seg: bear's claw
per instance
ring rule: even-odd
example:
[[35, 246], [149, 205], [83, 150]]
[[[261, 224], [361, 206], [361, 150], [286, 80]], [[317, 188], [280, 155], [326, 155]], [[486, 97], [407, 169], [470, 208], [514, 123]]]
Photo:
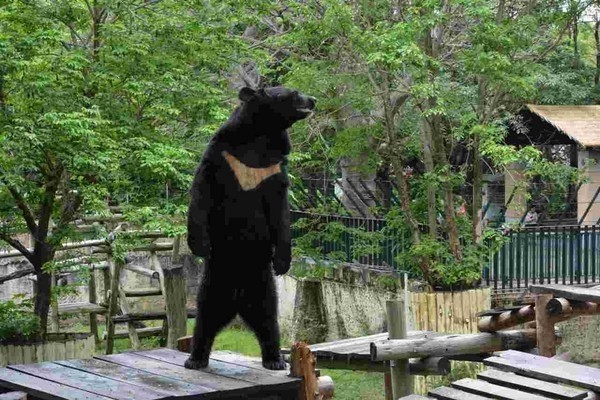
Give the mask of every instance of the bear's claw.
[[263, 367], [270, 370], [285, 370], [287, 367], [287, 365], [283, 358], [280, 358], [276, 360], [272, 360], [264, 361], [262, 363]]

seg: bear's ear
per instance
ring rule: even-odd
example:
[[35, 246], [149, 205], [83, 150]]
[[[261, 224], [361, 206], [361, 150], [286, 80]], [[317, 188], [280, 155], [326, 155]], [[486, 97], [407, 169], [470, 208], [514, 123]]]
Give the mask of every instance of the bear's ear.
[[249, 101], [255, 96], [256, 92], [252, 89], [248, 87], [243, 87], [239, 92], [238, 96], [241, 101], [245, 102]]

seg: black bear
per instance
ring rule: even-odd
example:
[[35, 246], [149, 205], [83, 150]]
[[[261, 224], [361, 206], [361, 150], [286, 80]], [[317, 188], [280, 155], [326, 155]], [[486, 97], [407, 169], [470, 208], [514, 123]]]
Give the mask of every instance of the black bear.
[[289, 183], [285, 168], [291, 146], [287, 130], [294, 123], [307, 117], [314, 110], [316, 100], [297, 91], [278, 86], [256, 90], [245, 87], [238, 92], [241, 103], [214, 136], [205, 152], [193, 182], [188, 213], [188, 244], [193, 254], [205, 258], [205, 267], [198, 294], [197, 315], [191, 354], [184, 364], [186, 368], [196, 369], [206, 367], [215, 336], [238, 314], [255, 333], [261, 346], [263, 367], [277, 371], [286, 367], [280, 353], [280, 335], [277, 317], [277, 299], [273, 271], [278, 275], [285, 274], [290, 268], [291, 252], [290, 210], [287, 196]]

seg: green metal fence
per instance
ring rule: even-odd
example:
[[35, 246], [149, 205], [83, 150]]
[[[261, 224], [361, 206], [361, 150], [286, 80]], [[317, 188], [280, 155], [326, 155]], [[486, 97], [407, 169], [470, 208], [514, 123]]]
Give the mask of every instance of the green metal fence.
[[[483, 268], [483, 281], [497, 290], [505, 290], [525, 288], [530, 284], [558, 283], [563, 284], [575, 284], [600, 282], [600, 228], [596, 226], [534, 226], [505, 232], [506, 241], [499, 250], [494, 253], [489, 247], [489, 261]], [[397, 270], [405, 270], [398, 260], [398, 256], [410, 248], [411, 238], [409, 231], [389, 229], [385, 220], [326, 215], [297, 211], [292, 211], [292, 234], [295, 242], [308, 238], [310, 247], [317, 250], [320, 257], [375, 266], [389, 266]], [[365, 245], [365, 233], [380, 233], [376, 239]], [[337, 222], [343, 229], [329, 231], [332, 222]]]
[[[291, 215], [292, 225], [292, 236], [295, 242], [303, 238], [309, 237], [311, 247], [318, 250], [325, 260], [332, 257], [347, 262], [351, 262], [374, 266], [390, 266], [398, 270], [403, 270], [396, 257], [409, 248], [410, 244], [410, 236], [408, 231], [387, 229], [386, 220], [317, 214], [299, 211], [292, 211]], [[337, 222], [342, 229], [335, 229], [331, 233], [328, 224], [333, 222]], [[364, 233], [380, 233], [376, 240], [369, 240]], [[297, 226], [299, 221], [304, 223], [302, 227]]]
[[542, 284], [547, 283], [570, 284], [591, 283], [600, 281], [600, 240], [599, 236], [600, 230], [597, 226], [556, 226], [554, 227], [529, 227], [507, 233], [507, 240], [497, 253], [491, 255], [491, 261], [488, 267], [484, 269], [484, 280], [496, 289], [509, 289], [526, 287], [530, 284]]

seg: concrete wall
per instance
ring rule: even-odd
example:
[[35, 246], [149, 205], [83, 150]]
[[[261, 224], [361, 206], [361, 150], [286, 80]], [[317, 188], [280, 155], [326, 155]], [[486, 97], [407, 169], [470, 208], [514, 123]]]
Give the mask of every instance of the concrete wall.
[[557, 349], [557, 353], [568, 352], [572, 361], [584, 364], [600, 366], [600, 339], [598, 336], [600, 332], [600, 315], [594, 315], [590, 316], [582, 316], [565, 321], [558, 324], [562, 337], [562, 343]]

